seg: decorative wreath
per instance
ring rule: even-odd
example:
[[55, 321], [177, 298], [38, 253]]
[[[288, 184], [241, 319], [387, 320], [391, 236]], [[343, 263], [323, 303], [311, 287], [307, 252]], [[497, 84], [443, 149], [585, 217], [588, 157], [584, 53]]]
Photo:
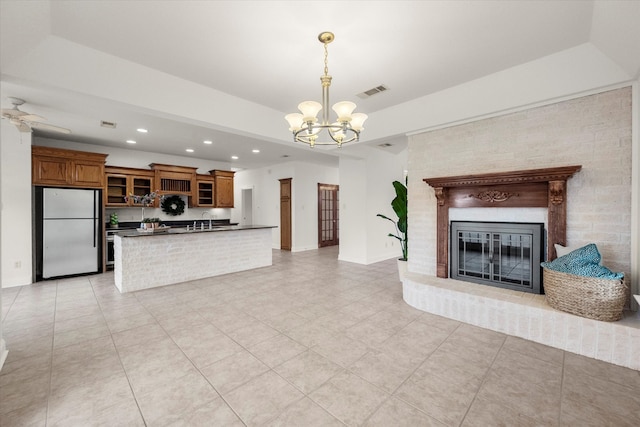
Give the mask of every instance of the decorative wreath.
[[185, 203], [180, 196], [174, 195], [163, 198], [161, 205], [162, 211], [168, 214], [173, 216], [177, 216], [183, 214], [185, 207]]

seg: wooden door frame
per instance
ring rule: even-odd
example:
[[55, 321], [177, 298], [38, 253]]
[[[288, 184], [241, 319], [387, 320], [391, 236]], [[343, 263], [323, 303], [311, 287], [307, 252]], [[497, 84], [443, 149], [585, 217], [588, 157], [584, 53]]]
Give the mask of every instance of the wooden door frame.
[[[293, 232], [291, 212], [292, 202], [292, 178], [285, 178], [279, 179], [280, 185], [280, 250], [287, 250], [291, 251], [292, 247], [292, 236]], [[282, 203], [283, 205], [284, 198], [282, 194], [282, 186], [288, 184], [289, 186], [288, 207], [289, 207], [285, 217], [283, 217], [287, 219], [288, 223], [289, 232], [288, 236], [285, 235], [283, 225], [282, 227], [283, 218]]]
[[340, 198], [336, 197], [336, 204], [334, 207], [335, 220], [335, 224], [334, 228], [335, 236], [334, 243], [330, 245], [322, 245], [323, 240], [322, 237], [322, 195], [321, 191], [328, 189], [335, 191], [336, 195], [339, 193], [339, 185], [335, 184], [331, 184], [317, 183], [317, 207], [318, 215], [317, 219], [318, 235], [318, 248], [329, 246], [339, 245], [339, 206], [338, 208], [339, 199]]

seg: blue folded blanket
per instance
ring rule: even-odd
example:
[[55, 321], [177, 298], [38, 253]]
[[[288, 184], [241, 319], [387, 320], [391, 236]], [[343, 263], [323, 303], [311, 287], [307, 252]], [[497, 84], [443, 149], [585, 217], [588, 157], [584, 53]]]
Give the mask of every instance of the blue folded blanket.
[[623, 279], [624, 273], [617, 273], [613, 272], [606, 267], [600, 265], [601, 256], [595, 244], [592, 243], [573, 251], [550, 262], [542, 262], [541, 266], [548, 269], [561, 272], [587, 277], [592, 277], [608, 279]]

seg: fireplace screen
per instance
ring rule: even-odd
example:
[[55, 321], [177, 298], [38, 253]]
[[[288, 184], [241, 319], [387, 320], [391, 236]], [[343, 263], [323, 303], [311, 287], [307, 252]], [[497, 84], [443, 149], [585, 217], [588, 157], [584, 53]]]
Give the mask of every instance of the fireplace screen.
[[540, 279], [541, 275], [540, 263], [543, 255], [543, 240], [544, 224], [538, 223], [515, 223], [469, 222], [451, 221], [451, 278], [505, 288], [535, 293], [541, 293]]

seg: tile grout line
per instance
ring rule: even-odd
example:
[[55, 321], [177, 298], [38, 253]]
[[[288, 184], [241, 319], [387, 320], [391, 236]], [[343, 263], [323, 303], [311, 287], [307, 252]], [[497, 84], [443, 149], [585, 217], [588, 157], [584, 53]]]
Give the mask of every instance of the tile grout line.
[[111, 342], [113, 345], [119, 362], [128, 384], [133, 398], [143, 423], [146, 427], [148, 425], [135, 394], [128, 374], [123, 363], [117, 346], [113, 338], [113, 334], [110, 328], [106, 318], [101, 304], [99, 299], [96, 294], [94, 284], [89, 280], [90, 285], [95, 298], [97, 303], [100, 310], [101, 315], [109, 331], [109, 335]]
[[565, 368], [566, 358], [566, 351], [562, 351], [562, 369], [561, 376], [560, 397], [559, 408], [557, 421], [559, 426], [562, 418], [562, 412], [563, 414], [562, 407], [563, 397], [565, 392], [564, 387], [565, 389], [565, 372], [566, 366]]
[[51, 343], [51, 355], [49, 363], [49, 380], [47, 398], [47, 404], [45, 414], [45, 421], [44, 426], [46, 427], [49, 423], [49, 414], [51, 401], [52, 389], [53, 365], [56, 324], [55, 326], [56, 319], [58, 299], [58, 292], [59, 282], [57, 279], [55, 283], [56, 288], [54, 304], [53, 324], [52, 327], [53, 327]]
[[463, 416], [459, 424], [462, 425], [468, 415], [471, 408], [476, 400], [492, 369], [494, 364], [504, 347], [507, 340], [508, 335], [505, 334], [505, 338], [504, 338], [500, 347], [494, 356], [492, 361], [487, 370], [483, 376], [482, 380], [473, 398]]
[[[226, 405], [246, 427], [247, 425], [236, 411], [216, 388], [203, 373], [193, 360], [189, 357], [179, 345], [161, 324], [153, 313], [149, 312], [156, 322], [156, 323], [179, 350], [183, 354], [193, 367], [212, 388], [216, 393], [220, 399], [224, 401]], [[214, 324], [207, 319], [203, 317], [203, 320], [208, 324], [212, 326], [241, 347], [245, 348], [238, 343], [221, 330]], [[139, 301], [136, 294], [136, 298], [145, 308], [148, 311], [146, 307], [143, 303]], [[195, 312], [202, 317], [198, 310], [194, 309]], [[145, 424], [146, 426], [146, 419]]]
[[[427, 413], [422, 409], [407, 401], [395, 395], [395, 394], [415, 373], [430, 358], [442, 345], [453, 333], [463, 325], [463, 322], [456, 321], [459, 323], [435, 349], [427, 356], [423, 360], [394, 390], [390, 395], [389, 399], [395, 398], [401, 401], [415, 409], [424, 414], [430, 418], [437, 420], [439, 422], [444, 423], [444, 422]], [[366, 419], [368, 420], [375, 412], [375, 411]], [[418, 319], [413, 320], [418, 322]], [[442, 330], [442, 329], [435, 327], [438, 329]], [[376, 411], [379, 409], [377, 407]]]

